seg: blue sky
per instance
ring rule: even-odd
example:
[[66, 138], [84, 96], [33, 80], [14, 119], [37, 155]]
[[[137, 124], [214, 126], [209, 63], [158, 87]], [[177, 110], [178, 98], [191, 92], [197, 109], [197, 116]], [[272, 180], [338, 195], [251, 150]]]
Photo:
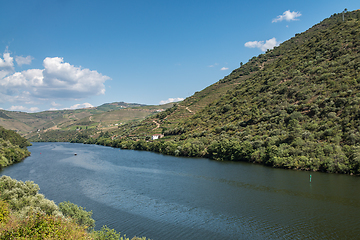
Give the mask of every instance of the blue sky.
[[253, 57], [307, 29], [324, 19], [347, 8], [350, 12], [360, 8], [359, 0], [281, 1], [245, 1], [225, 0], [173, 1], [153, 0], [111, 1], [71, 0], [21, 1], [13, 0], [0, 2], [0, 76], [0, 108], [7, 110], [35, 112], [53, 109], [78, 108], [100, 105], [104, 103], [124, 101], [131, 103], [157, 104], [184, 99], [214, 83]]

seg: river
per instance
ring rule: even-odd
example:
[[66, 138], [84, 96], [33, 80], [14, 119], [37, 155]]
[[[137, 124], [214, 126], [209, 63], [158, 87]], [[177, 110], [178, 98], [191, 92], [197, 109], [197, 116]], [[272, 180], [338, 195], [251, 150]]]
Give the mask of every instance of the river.
[[172, 157], [150, 152], [117, 149], [103, 146], [66, 143], [35, 143], [27, 149], [33, 154], [22, 162], [3, 169], [0, 173], [22, 181], [31, 180], [40, 186], [40, 192], [55, 202], [69, 201], [93, 211], [93, 217], [96, 221], [96, 229], [100, 229], [103, 224], [129, 236], [145, 236], [154, 240], [174, 239], [357, 239], [360, 235], [360, 178], [354, 176], [276, 169], [254, 164], [234, 162], [221, 162], [205, 159]]

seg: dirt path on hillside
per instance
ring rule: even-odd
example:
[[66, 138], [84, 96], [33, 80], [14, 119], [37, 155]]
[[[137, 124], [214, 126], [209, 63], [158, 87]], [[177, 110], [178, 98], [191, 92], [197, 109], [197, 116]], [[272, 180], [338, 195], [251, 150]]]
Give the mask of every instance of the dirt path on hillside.
[[61, 128], [58, 128], [54, 121], [51, 122], [55, 125], [54, 126], [44, 130], [43, 132], [46, 132], [50, 130], [56, 130]]
[[153, 121], [157, 126], [153, 129], [151, 130], [155, 130], [159, 128], [160, 127], [160, 123], [159, 123], [154, 120]]
[[191, 113], [193, 113], [193, 111], [191, 111], [187, 106], [186, 109], [187, 110]]

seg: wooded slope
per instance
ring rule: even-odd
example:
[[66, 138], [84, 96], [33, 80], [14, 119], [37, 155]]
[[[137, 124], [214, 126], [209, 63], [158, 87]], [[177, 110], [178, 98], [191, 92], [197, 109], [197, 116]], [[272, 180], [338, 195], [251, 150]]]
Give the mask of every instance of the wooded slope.
[[15, 132], [11, 130], [7, 130], [0, 126], [0, 169], [22, 160], [26, 157], [30, 155], [30, 153], [27, 149], [26, 147], [30, 145], [31, 145], [27, 140]]
[[[119, 140], [91, 139], [102, 144], [134, 149], [142, 149], [182, 156], [203, 156], [221, 160], [244, 161], [256, 162], [277, 167], [356, 174], [360, 172], [360, 73], [360, 11], [345, 13], [345, 21], [342, 21], [342, 14], [335, 14], [303, 33], [299, 34], [272, 50], [251, 59], [246, 64], [235, 70], [228, 76], [170, 109], [140, 123], [127, 126], [109, 135], [117, 135]], [[159, 141], [146, 142], [153, 133], [162, 133], [166, 136]]]

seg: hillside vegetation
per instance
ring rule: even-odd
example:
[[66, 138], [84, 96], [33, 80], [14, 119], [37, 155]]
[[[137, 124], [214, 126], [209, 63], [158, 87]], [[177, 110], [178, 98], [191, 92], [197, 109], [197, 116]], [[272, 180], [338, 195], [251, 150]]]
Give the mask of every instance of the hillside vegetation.
[[106, 131], [118, 125], [133, 121], [140, 120], [164, 110], [172, 106], [172, 103], [161, 105], [147, 105], [132, 103], [116, 102], [114, 103], [107, 103], [97, 107], [72, 110], [57, 110], [34, 113], [29, 113], [13, 111], [0, 110], [0, 125], [7, 129], [13, 130], [24, 136], [32, 141], [58, 141], [53, 137], [53, 133], [48, 134], [47, 131], [57, 131], [58, 135], [68, 139], [69, 135], [76, 134], [75, 130], [84, 129], [92, 129], [96, 132], [102, 130]]
[[[49, 128], [41, 129], [25, 136], [30, 140], [28, 141], [39, 142], [48, 142], [67, 141], [78, 136], [93, 137], [97, 137], [103, 132], [112, 131], [119, 128], [122, 125], [131, 122], [142, 120], [149, 116], [154, 115], [158, 112], [161, 112], [173, 106], [175, 103], [170, 103], [162, 105], [151, 105], [129, 104], [125, 105], [128, 107], [121, 107], [121, 109], [113, 110], [112, 107], [117, 107], [119, 103], [112, 103], [99, 106], [95, 109], [109, 110], [105, 112], [94, 112], [83, 118], [78, 117], [72, 120], [66, 120], [65, 122]], [[88, 114], [87, 109], [79, 109], [75, 111], [80, 111], [80, 114]], [[73, 117], [76, 114], [66, 114], [65, 119], [68, 115]], [[43, 114], [44, 112], [38, 113]]]
[[0, 126], [0, 169], [20, 161], [24, 159], [26, 157], [30, 155], [30, 153], [27, 149], [26, 147], [30, 145], [31, 145], [27, 140], [15, 132], [11, 130], [4, 129], [4, 128]]
[[[148, 150], [179, 156], [206, 157], [218, 160], [245, 161], [264, 164], [275, 167], [341, 173], [360, 174], [360, 17], [360, 11], [345, 13], [345, 21], [342, 20], [342, 14], [335, 14], [303, 33], [299, 34], [264, 54], [254, 57], [220, 81], [167, 110], [140, 122], [125, 125], [120, 128], [96, 138], [85, 136], [77, 136], [73, 141], [99, 144], [131, 149]], [[159, 140], [149, 141], [152, 134], [164, 133], [165, 137]]]

